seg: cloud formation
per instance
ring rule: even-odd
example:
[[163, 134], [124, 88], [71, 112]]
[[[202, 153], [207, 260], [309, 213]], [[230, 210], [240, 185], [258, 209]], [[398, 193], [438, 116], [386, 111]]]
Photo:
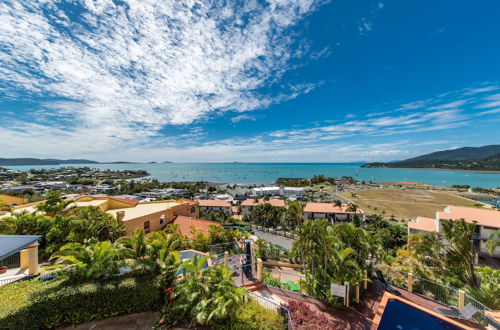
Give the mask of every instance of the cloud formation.
[[[26, 1], [0, 2], [0, 92], [13, 100], [28, 96], [34, 100], [42, 96], [45, 100], [37, 114], [40, 119], [52, 119], [61, 128], [73, 130], [75, 134], [91, 131], [104, 132], [107, 139], [120, 138], [138, 139], [154, 136], [165, 125], [189, 124], [210, 114], [228, 111], [243, 112], [268, 106], [314, 88], [311, 84], [284, 86], [278, 83], [290, 67], [291, 60], [307, 55], [300, 48], [292, 47], [296, 41], [290, 29], [325, 1], [305, 0], [271, 0], [265, 2], [250, 0], [238, 3], [231, 1], [154, 1], [150, 0], [100, 1]], [[273, 93], [267, 91], [274, 87]]]

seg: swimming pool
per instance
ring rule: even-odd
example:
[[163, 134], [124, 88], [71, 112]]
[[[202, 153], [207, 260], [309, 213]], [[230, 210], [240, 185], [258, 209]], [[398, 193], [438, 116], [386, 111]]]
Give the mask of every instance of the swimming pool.
[[[179, 252], [180, 254], [181, 260], [183, 261], [187, 259], [192, 259], [196, 257], [196, 258], [200, 259], [206, 256], [208, 256], [208, 253], [204, 253], [199, 251], [193, 250], [184, 250]], [[204, 264], [202, 268], [203, 269], [205, 269], [211, 266], [211, 262], [210, 257]], [[179, 276], [183, 274], [182, 269], [178, 271]], [[186, 270], [186, 272], [190, 272], [188, 271]]]
[[407, 329], [416, 330], [428, 330], [432, 329], [439, 330], [460, 330], [464, 328], [451, 323], [444, 319], [435, 316], [428, 313], [422, 309], [416, 308], [400, 300], [394, 299], [388, 299], [388, 300], [378, 327], [379, 330], [398, 329], [403, 330]]

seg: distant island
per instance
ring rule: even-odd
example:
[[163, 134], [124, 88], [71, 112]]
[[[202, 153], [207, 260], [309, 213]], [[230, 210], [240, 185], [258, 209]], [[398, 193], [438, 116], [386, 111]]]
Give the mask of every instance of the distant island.
[[489, 145], [481, 147], [465, 147], [452, 150], [448, 150], [440, 151], [400, 161], [392, 162], [376, 162], [363, 165], [360, 167], [367, 168], [417, 168], [440, 169], [460, 170], [481, 171], [500, 171], [500, 145]]
[[111, 162], [99, 162], [91, 160], [81, 159], [69, 159], [65, 160], [55, 159], [49, 159], [27, 158], [0, 158], [0, 166], [18, 166], [41, 165], [57, 165], [80, 164], [133, 164], [130, 162], [121, 161]]

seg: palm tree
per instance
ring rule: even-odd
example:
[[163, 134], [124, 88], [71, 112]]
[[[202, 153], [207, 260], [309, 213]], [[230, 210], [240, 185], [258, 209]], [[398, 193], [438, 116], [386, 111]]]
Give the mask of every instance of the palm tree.
[[60, 271], [72, 278], [80, 280], [93, 279], [99, 279], [109, 277], [118, 274], [120, 268], [125, 265], [120, 248], [113, 244], [107, 241], [100, 242], [92, 241], [88, 245], [84, 245], [77, 243], [70, 243], [62, 247], [60, 251], [52, 256], [51, 260], [56, 260], [53, 266], [46, 267], [50, 270]]
[[296, 228], [300, 228], [303, 222], [303, 208], [300, 202], [296, 201], [293, 201], [288, 203], [288, 207], [286, 213], [287, 222], [288, 222]]
[[185, 269], [189, 272], [189, 276], [184, 277], [178, 284], [174, 295], [176, 302], [171, 307], [178, 310], [180, 315], [190, 317], [194, 323], [206, 325], [213, 325], [220, 321], [225, 319], [234, 312], [235, 308], [242, 303], [246, 295], [246, 291], [235, 286], [232, 276], [232, 271], [222, 266], [217, 266], [211, 267], [203, 271], [203, 268], [208, 257], [199, 258], [195, 257], [184, 261], [179, 268], [181, 270]]
[[490, 255], [493, 255], [495, 251], [499, 246], [500, 248], [500, 230], [497, 229], [489, 232], [488, 239], [485, 243], [485, 245]]
[[353, 212], [356, 213], [358, 209], [358, 205], [354, 203], [350, 202], [352, 203], [349, 203], [346, 210], [349, 212]]
[[341, 200], [337, 199], [333, 201], [333, 203], [335, 207], [337, 207], [341, 208], [342, 204]]

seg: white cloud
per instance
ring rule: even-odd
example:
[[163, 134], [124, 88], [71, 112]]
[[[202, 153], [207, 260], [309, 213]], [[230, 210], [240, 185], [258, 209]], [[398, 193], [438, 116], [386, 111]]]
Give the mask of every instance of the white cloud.
[[358, 31], [360, 35], [364, 35], [371, 31], [373, 28], [373, 23], [366, 18], [364, 17], [362, 17], [359, 21], [358, 19], [357, 25]]
[[249, 114], [243, 114], [231, 118], [230, 120], [234, 123], [241, 122], [239, 121], [246, 120], [255, 121], [257, 120], [256, 117], [248, 115]]
[[[309, 91], [316, 86], [311, 83], [284, 87], [278, 83], [283, 75], [290, 67], [289, 62], [295, 55], [290, 50], [295, 41], [288, 31], [324, 1], [304, 0], [271, 0], [264, 3], [254, 0], [246, 1], [242, 4], [206, 0], [180, 2], [176, 1], [126, 0], [121, 4], [111, 1], [99, 1], [59, 2], [26, 0], [21, 2], [0, 3], [0, 77], [4, 86], [0, 92], [12, 99], [46, 97], [55, 101], [46, 100], [38, 114], [42, 121], [49, 117], [56, 118], [55, 125], [86, 137], [85, 132], [91, 130], [107, 137], [132, 140], [156, 136], [158, 131], [167, 124], [188, 124], [217, 112], [232, 111], [242, 112], [265, 107]], [[273, 95], [259, 93], [262, 88], [272, 86], [283, 87]]]

